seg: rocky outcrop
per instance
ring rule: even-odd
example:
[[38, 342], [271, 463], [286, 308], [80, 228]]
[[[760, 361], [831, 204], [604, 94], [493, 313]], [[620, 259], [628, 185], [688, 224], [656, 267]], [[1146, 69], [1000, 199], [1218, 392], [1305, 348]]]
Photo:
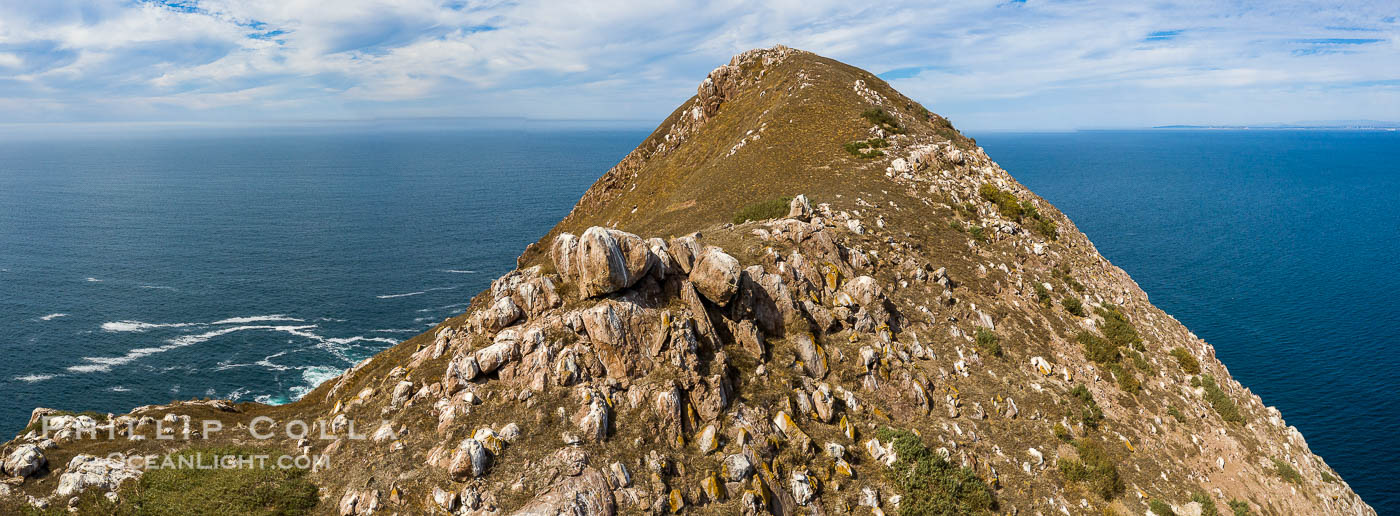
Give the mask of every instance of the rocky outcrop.
[[[294, 404], [275, 408], [212, 402], [150, 407], [106, 419], [52, 413], [54, 452], [35, 434], [19, 437], [0, 466], [12, 476], [36, 463], [32, 448], [54, 458], [82, 432], [134, 425], [116, 450], [162, 451], [163, 439], [201, 417], [230, 415], [232, 429], [261, 413], [327, 421], [333, 433], [369, 437], [274, 441], [269, 445], [334, 459], [331, 469], [309, 474], [325, 498], [316, 511], [344, 514], [896, 513], [910, 495], [891, 479], [911, 436], [949, 464], [963, 487], [985, 486], [999, 514], [1143, 513], [1154, 496], [1186, 508], [1193, 492], [1223, 508], [1233, 499], [1259, 513], [1374, 514], [1281, 417], [1231, 377], [1210, 346], [1152, 306], [1131, 278], [1107, 262], [1067, 218], [1020, 185], [952, 127], [866, 72], [781, 46], [743, 54], [711, 73], [691, 100], [589, 190], [564, 222], [521, 256], [516, 269], [496, 279], [463, 314], [356, 366]], [[115, 487], [134, 473], [85, 455], [60, 469], [61, 485]], [[1115, 465], [1118, 485], [1106, 495], [1060, 472], [1101, 454]], [[734, 209], [761, 201], [755, 191], [798, 195], [762, 220], [730, 224]], [[1090, 360], [1083, 341], [1109, 340], [1120, 339], [1115, 362]], [[878, 156], [853, 156], [844, 145], [857, 136], [885, 140]], [[1297, 470], [1299, 482], [1280, 480], [1275, 460]], [[1227, 420], [1212, 401], [1224, 398], [1240, 413]], [[42, 465], [14, 490], [34, 491]], [[1183, 352], [1198, 361], [1192, 373], [1177, 362]], [[776, 173], [767, 189], [743, 188]]]
[[123, 460], [81, 454], [71, 458], [59, 480], [55, 495], [62, 497], [73, 496], [90, 489], [105, 491], [114, 491], [124, 482], [139, 478], [142, 474], [142, 470], [133, 467]]

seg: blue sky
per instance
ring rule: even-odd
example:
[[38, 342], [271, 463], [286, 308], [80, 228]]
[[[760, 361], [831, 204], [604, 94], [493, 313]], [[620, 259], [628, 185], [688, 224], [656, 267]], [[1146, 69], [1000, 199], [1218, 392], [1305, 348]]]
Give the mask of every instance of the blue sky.
[[780, 43], [833, 57], [882, 75], [900, 90], [967, 130], [1049, 130], [1182, 124], [1241, 124], [1327, 120], [1400, 120], [1400, 3], [1389, 1], [1293, 2], [1038, 1], [884, 2], [866, 8], [865, 2], [806, 0], [689, 2], [647, 1], [568, 2], [432, 0], [374, 1], [238, 0], [0, 0], [0, 124], [93, 124], [117, 127], [133, 124], [275, 124], [304, 121], [516, 116], [547, 119], [625, 119], [653, 125], [691, 94], [706, 73], [739, 51]]

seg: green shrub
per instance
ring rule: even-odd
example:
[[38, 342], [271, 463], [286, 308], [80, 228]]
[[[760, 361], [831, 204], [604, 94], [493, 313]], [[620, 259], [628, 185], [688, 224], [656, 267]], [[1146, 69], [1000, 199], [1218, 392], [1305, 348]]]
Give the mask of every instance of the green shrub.
[[1086, 356], [1093, 362], [1101, 364], [1115, 363], [1120, 357], [1119, 349], [1114, 343], [1095, 334], [1087, 331], [1082, 331], [1077, 335], [1076, 340], [1085, 347]]
[[948, 220], [947, 223], [948, 227], [955, 230], [959, 232], [965, 232], [967, 229], [963, 224], [955, 220]]
[[1087, 316], [1082, 303], [1078, 298], [1067, 296], [1062, 300], [1062, 304], [1068, 313], [1075, 316], [1082, 317]]
[[979, 188], [979, 194], [981, 198], [996, 205], [1001, 215], [1021, 223], [1027, 218], [1031, 221], [1030, 228], [1050, 240], [1056, 240], [1058, 236], [1058, 227], [1056, 223], [1041, 215], [1033, 203], [1029, 201], [1020, 201], [1014, 194], [1000, 189], [989, 183], [983, 183]]
[[1049, 308], [1053, 305], [1053, 300], [1049, 291], [1042, 283], [1037, 282], [1035, 285], [1035, 290], [1037, 301], [1043, 308]]
[[986, 242], [988, 239], [984, 226], [979, 226], [975, 225], [969, 227], [969, 232], [974, 239], [979, 242]]
[[902, 500], [899, 507], [899, 515], [937, 515], [992, 514], [995, 504], [992, 491], [971, 469], [959, 467], [951, 464], [925, 446], [918, 436], [907, 430], [884, 428], [877, 432], [877, 437], [882, 441], [892, 441], [898, 458], [887, 472], [901, 491]]
[[1118, 362], [1108, 364], [1109, 371], [1113, 374], [1120, 389], [1130, 394], [1138, 392], [1141, 388], [1140, 382], [1133, 373], [1127, 370]]
[[1213, 376], [1207, 374], [1199, 375], [1200, 381], [1200, 386], [1206, 390], [1206, 398], [1211, 404], [1215, 411], [1227, 422], [1242, 423], [1244, 420], [1235, 402], [1225, 393], [1220, 389]]
[[750, 204], [740, 209], [732, 219], [732, 223], [739, 224], [752, 220], [756, 221], [783, 217], [788, 214], [793, 197], [780, 197]]
[[1086, 439], [1079, 439], [1073, 444], [1079, 454], [1079, 459], [1060, 459], [1058, 469], [1068, 482], [1079, 484], [1090, 491], [1099, 495], [1105, 500], [1110, 500], [1125, 491], [1125, 485], [1119, 475], [1114, 461], [1099, 443]]
[[1103, 335], [1118, 347], [1142, 350], [1142, 339], [1128, 319], [1116, 306], [1106, 305], [1096, 310], [1096, 313], [1105, 319], [1102, 329]]
[[1101, 409], [1094, 399], [1092, 395], [1083, 384], [1077, 384], [1069, 393], [1071, 397], [1079, 401], [1080, 409], [1079, 414], [1081, 422], [1088, 428], [1097, 429], [1104, 417], [1104, 415]]
[[1177, 361], [1184, 372], [1194, 375], [1200, 374], [1201, 370], [1199, 362], [1189, 351], [1182, 347], [1172, 349], [1171, 354]]
[[1130, 350], [1125, 353], [1131, 358], [1134, 368], [1148, 376], [1152, 376], [1156, 374], [1156, 369], [1145, 357], [1143, 353], [1134, 350]]
[[1175, 419], [1179, 423], [1183, 423], [1186, 421], [1186, 417], [1176, 407], [1169, 405], [1167, 409], [1167, 413]]
[[1149, 500], [1148, 505], [1151, 511], [1158, 516], [1176, 516], [1170, 505], [1160, 499], [1154, 498]]
[[1333, 483], [1337, 481], [1337, 478], [1328, 472], [1326, 471], [1320, 471], [1320, 478], [1323, 482], [1328, 483]]
[[1288, 482], [1301, 485], [1303, 480], [1301, 474], [1290, 464], [1279, 459], [1273, 459], [1273, 463], [1275, 467], [1275, 472], [1279, 477]]
[[212, 464], [214, 455], [247, 457], [269, 455], [265, 468], [183, 468], [151, 469], [141, 476], [131, 502], [139, 515], [220, 514], [296, 515], [309, 513], [318, 502], [318, 488], [306, 479], [307, 469], [282, 469], [275, 467], [275, 458], [281, 455], [281, 451], [236, 447], [189, 448], [171, 456], [177, 462], [181, 456], [198, 457], [202, 464]]
[[1200, 491], [1195, 491], [1191, 496], [1191, 500], [1201, 505], [1201, 516], [1219, 516], [1219, 514], [1214, 501], [1210, 496], [1205, 493]]
[[897, 119], [892, 115], [882, 109], [877, 108], [873, 108], [862, 112], [861, 116], [867, 120], [891, 134], [903, 134], [906, 132], [899, 124]]
[[843, 146], [846, 151], [854, 156], [862, 158], [872, 158], [879, 157], [885, 154], [878, 149], [888, 147], [888, 142], [881, 138], [873, 138], [866, 140], [859, 140], [847, 143]]
[[1251, 516], [1252, 512], [1250, 509], [1249, 503], [1238, 499], [1233, 499], [1228, 502], [1228, 505], [1231, 509], [1234, 516]]
[[1000, 358], [1003, 354], [999, 336], [994, 331], [984, 327], [979, 327], [976, 332], [975, 337], [976, 344], [979, 348], [992, 355]]
[[1046, 218], [1037, 215], [1033, 220], [1031, 227], [1034, 231], [1040, 234], [1049, 240], [1057, 240], [1058, 236], [1058, 227], [1055, 222]]
[[1000, 213], [1005, 217], [1018, 221], [1024, 216], [1024, 211], [1019, 201], [1014, 194], [1004, 191], [989, 183], [983, 183], [979, 188], [979, 194], [985, 200], [991, 202], [996, 205]]
[[1072, 441], [1072, 435], [1067, 427], [1058, 421], [1053, 428], [1053, 432], [1056, 438], [1062, 441], [1067, 442]]

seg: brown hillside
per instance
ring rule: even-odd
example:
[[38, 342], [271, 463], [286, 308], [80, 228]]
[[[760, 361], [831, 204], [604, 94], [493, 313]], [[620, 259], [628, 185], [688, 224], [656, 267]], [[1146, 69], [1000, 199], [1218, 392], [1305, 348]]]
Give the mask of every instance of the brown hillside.
[[[143, 407], [125, 415], [65, 416], [55, 436], [28, 430], [5, 446], [5, 470], [17, 478], [0, 486], [0, 514], [41, 510], [102, 514], [182, 514], [190, 511], [343, 514], [1145, 514], [1375, 514], [1274, 409], [1234, 380], [1209, 345], [1155, 306], [1126, 273], [1109, 263], [1063, 214], [1021, 185], [949, 124], [864, 71], [799, 50], [778, 47], [746, 52], [716, 70], [647, 140], [595, 183], [569, 215], [521, 256], [518, 266], [475, 297], [468, 311], [375, 356], [285, 407], [200, 401]], [[232, 447], [329, 457], [331, 467], [280, 478], [263, 473], [173, 475], [106, 467], [89, 456], [165, 454]], [[252, 440], [244, 430], [259, 416], [328, 422], [332, 438]], [[231, 430], [199, 441], [156, 439], [162, 422], [179, 423], [215, 418]], [[82, 439], [77, 430], [112, 429], [116, 439]], [[341, 430], [351, 421], [370, 439], [355, 439]]]

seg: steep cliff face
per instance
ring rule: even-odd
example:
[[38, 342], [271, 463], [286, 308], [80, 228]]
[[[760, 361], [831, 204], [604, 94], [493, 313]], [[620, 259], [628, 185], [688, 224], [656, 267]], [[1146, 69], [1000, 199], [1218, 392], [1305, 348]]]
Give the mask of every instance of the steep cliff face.
[[[23, 434], [6, 447], [6, 472], [43, 460], [0, 504], [70, 503], [87, 511], [104, 490], [118, 490], [103, 510], [127, 510], [149, 498], [140, 473], [109, 468], [93, 474], [89, 455], [165, 453], [194, 446], [251, 445], [327, 457], [329, 466], [305, 476], [320, 489], [316, 512], [347, 514], [858, 513], [1175, 514], [1374, 514], [1278, 414], [1232, 378], [1211, 347], [1152, 304], [1130, 277], [1104, 259], [1063, 214], [1026, 189], [944, 121], [868, 73], [806, 52], [781, 47], [745, 52], [709, 74], [692, 97], [586, 193], [571, 214], [520, 257], [518, 267], [477, 296], [467, 312], [370, 359], [289, 406], [200, 402], [147, 407], [102, 421], [69, 416], [57, 427], [108, 428], [150, 437], [137, 441]], [[156, 440], [156, 421], [215, 419], [237, 429], [259, 417], [329, 421], [332, 438], [254, 440], [234, 431], [202, 442]], [[341, 430], [353, 422], [370, 438], [354, 440]]]

